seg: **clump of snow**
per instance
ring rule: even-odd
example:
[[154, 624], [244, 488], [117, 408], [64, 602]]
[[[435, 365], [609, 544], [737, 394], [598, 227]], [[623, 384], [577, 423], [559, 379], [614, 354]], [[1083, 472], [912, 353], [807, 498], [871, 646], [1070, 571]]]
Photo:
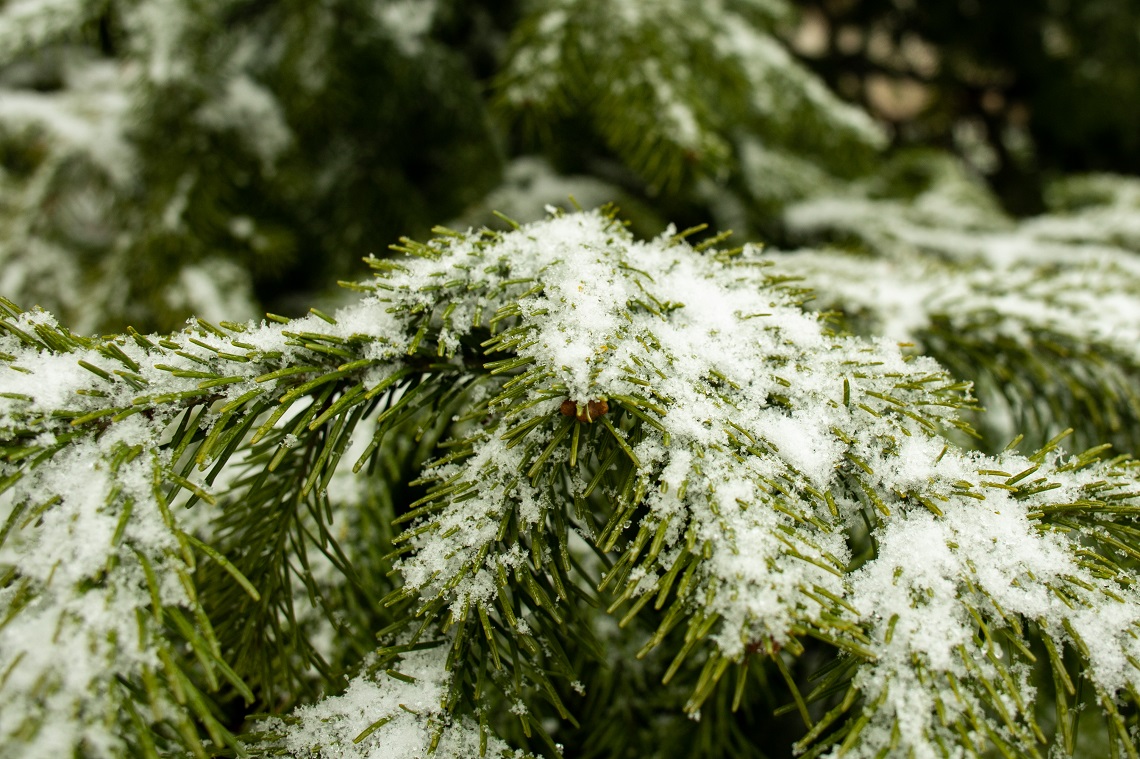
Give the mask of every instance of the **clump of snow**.
[[[453, 240], [439, 258], [419, 258], [388, 280], [397, 301], [415, 301], [417, 290], [443, 280], [467, 291], [502, 292], [484, 311], [502, 308], [526, 288], [517, 329], [527, 336], [516, 352], [553, 374], [541, 391], [548, 398], [594, 399], [651, 398], [660, 432], [643, 427], [635, 450], [648, 482], [660, 477], [677, 488], [647, 496], [652, 521], [676, 517], [675, 528], [665, 532], [664, 550], [695, 542], [709, 558], [699, 575], [724, 622], [718, 640], [726, 654], [737, 657], [754, 638], [784, 640], [800, 614], [811, 616], [812, 602], [794, 603], [802, 588], [821, 587], [842, 596], [841, 571], [848, 551], [843, 527], [788, 529], [798, 521], [831, 518], [822, 498], [803, 505], [804, 493], [831, 489], [856, 442], [843, 443], [833, 430], [842, 429], [850, 442], [864, 438], [874, 418], [854, 405], [858, 402], [883, 417], [882, 433], [930, 434], [916, 421], [889, 413], [891, 404], [865, 391], [919, 400], [907, 378], [939, 386], [952, 384], [932, 362], [905, 359], [894, 346], [830, 337], [817, 319], [798, 308], [798, 291], [768, 278], [767, 259], [752, 247], [731, 261], [697, 253], [668, 233], [653, 241], [635, 242], [620, 226], [594, 213], [558, 217], [505, 235], [484, 246]], [[472, 458], [434, 472], [439, 481], [470, 480], [461, 502], [439, 513], [431, 531], [417, 539], [418, 551], [401, 565], [408, 586], [429, 596], [447, 595], [455, 613], [471, 600], [486, 602], [495, 591], [479, 579], [495, 572], [496, 553], [486, 554], [507, 509], [517, 513], [523, 525], [536, 523], [552, 507], [547, 496], [514, 474], [527, 469], [528, 455], [501, 440], [503, 427], [495, 423], [475, 440]], [[501, 411], [515, 423], [540, 422], [533, 439], [540, 447], [552, 439], [560, 419], [554, 400], [512, 413], [507, 402]], [[937, 424], [951, 412], [930, 406], [919, 412]], [[593, 474], [585, 466], [571, 473], [583, 491]], [[669, 565], [643, 567], [640, 577], [664, 575]], [[460, 569], [471, 573], [457, 585], [450, 581]], [[841, 405], [846, 378], [849, 405]]]
[[850, 755], [868, 758], [892, 744], [922, 756], [936, 756], [937, 741], [952, 741], [957, 722], [969, 724], [988, 702], [990, 683], [1008, 678], [1015, 695], [1000, 702], [1021, 732], [1004, 736], [1015, 745], [1033, 746], [1033, 683], [1022, 679], [1029, 669], [1013, 662], [1004, 670], [1008, 648], [999, 632], [1019, 640], [1023, 635], [1011, 620], [1034, 622], [1059, 650], [1068, 643], [1089, 651], [1087, 675], [1097, 688], [1110, 693], [1140, 687], [1140, 673], [1134, 664], [1140, 651], [1140, 602], [1135, 593], [1081, 566], [1081, 538], [1065, 529], [1043, 529], [1034, 511], [1079, 500], [1083, 487], [1106, 480], [1121, 488], [1123, 472], [1105, 464], [1077, 474], [1063, 472], [1065, 461], [1054, 457], [1042, 463], [1009, 453], [997, 458], [954, 454], [952, 465], [977, 487], [995, 479], [982, 473], [997, 469], [1012, 473], [1033, 468], [1061, 487], [1020, 499], [1003, 489], [988, 489], [983, 499], [952, 497], [940, 502], [941, 516], [917, 510], [887, 521], [878, 535], [879, 555], [854, 574], [850, 598], [869, 623], [877, 659], [857, 675], [855, 683], [869, 701], [879, 704], [876, 720], [897, 720], [897, 733], [869, 731]]
[[[6, 673], [0, 688], [5, 707], [0, 712], [0, 746], [18, 746], [27, 757], [71, 752], [73, 746], [87, 745], [92, 756], [119, 757], [127, 749], [114, 723], [106, 721], [106, 706], [119, 698], [113, 675], [137, 681], [144, 669], [159, 666], [157, 652], [139, 637], [147, 626], [140, 623], [153, 614], [152, 591], [142, 565], [143, 560], [172, 577], [184, 570], [173, 529], [151, 505], [154, 464], [147, 453], [113, 471], [105, 449], [116, 441], [88, 441], [71, 445], [24, 477], [4, 497], [0, 513], [9, 518], [18, 504], [49, 505], [37, 518], [26, 510], [12, 515], [23, 528], [12, 531], [0, 553], [0, 564], [15, 570], [17, 578], [0, 591], [0, 607], [7, 622], [0, 630], [0, 669]], [[150, 443], [144, 424], [126, 424], [113, 436], [119, 444]], [[153, 589], [163, 604], [188, 605], [184, 590], [177, 582], [161, 584]], [[122, 522], [129, 508], [130, 522]]]
[[[481, 737], [479, 725], [470, 718], [451, 718], [442, 708], [453, 676], [445, 667], [448, 648], [443, 646], [405, 654], [397, 666], [401, 679], [382, 673], [372, 677], [361, 675], [353, 679], [344, 693], [298, 709], [290, 722], [271, 721], [265, 726], [282, 735], [281, 743], [291, 756], [321, 759], [469, 759], [482, 755], [480, 743], [485, 740], [486, 756], [521, 759], [523, 752], [515, 751], [492, 734]], [[438, 736], [438, 745], [430, 749]]]
[[13, 150], [34, 156], [35, 171], [23, 178], [7, 172], [0, 179], [0, 292], [29, 303], [40, 303], [49, 307], [74, 309], [83, 326], [90, 326], [90, 292], [84, 292], [82, 257], [75, 250], [106, 249], [113, 244], [116, 232], [111, 199], [113, 191], [133, 189], [136, 178], [136, 158], [123, 133], [129, 109], [128, 80], [113, 62], [100, 60], [81, 51], [67, 49], [52, 59], [65, 86], [57, 91], [44, 92], [0, 86], [0, 134]]
[[53, 150], [64, 155], [80, 155], [93, 161], [119, 184], [129, 183], [134, 166], [134, 156], [124, 137], [124, 123], [130, 102], [127, 90], [127, 82], [115, 65], [109, 61], [92, 60], [77, 53], [64, 58], [62, 73], [70, 86], [58, 92], [43, 93], [22, 89], [0, 89], [0, 96], [4, 101], [4, 107], [0, 114], [0, 126], [4, 131], [41, 130], [51, 137]]

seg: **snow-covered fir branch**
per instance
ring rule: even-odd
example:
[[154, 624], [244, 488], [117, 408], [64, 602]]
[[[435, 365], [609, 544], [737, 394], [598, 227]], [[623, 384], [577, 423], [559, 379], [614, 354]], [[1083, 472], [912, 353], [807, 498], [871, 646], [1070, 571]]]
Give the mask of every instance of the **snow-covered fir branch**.
[[854, 330], [916, 343], [961, 376], [975, 381], [985, 406], [1007, 411], [1004, 422], [989, 414], [990, 436], [1008, 438], [1018, 431], [1047, 439], [1072, 422], [1086, 446], [1110, 440], [1128, 452], [1136, 449], [1140, 399], [1135, 385], [1140, 374], [1140, 266], [1134, 216], [1140, 207], [1134, 182], [1117, 178], [1089, 176], [1056, 183], [1052, 212], [1015, 223], [998, 211], [986, 193], [950, 162], [926, 158], [916, 164], [931, 175], [930, 186], [910, 200], [877, 197], [875, 182], [789, 206], [786, 223], [801, 241], [835, 245], [797, 251], [786, 256], [786, 268], [810, 281], [816, 295], [815, 308], [841, 311]]
[[[756, 662], [787, 682], [803, 722], [801, 748], [815, 756], [1002, 752], [1030, 756], [1073, 749], [1072, 713], [1096, 707], [1114, 751], [1135, 755], [1129, 722], [1140, 684], [1135, 557], [1140, 556], [1138, 468], [1099, 449], [1068, 457], [1053, 442], [1029, 456], [1010, 450], [991, 456], [957, 447], [951, 437], [971, 433], [960, 412], [974, 408], [967, 384], [893, 342], [840, 335], [802, 305], [810, 296], [777, 255], [685, 242], [694, 229], [640, 242], [609, 212], [562, 214], [502, 233], [440, 231], [430, 243], [402, 242], [403, 258], [370, 260], [379, 277], [356, 285], [363, 298], [335, 313], [257, 323], [195, 322], [181, 334], [93, 339], [75, 335], [46, 314], [5, 304], [0, 343], [0, 483], [4, 513], [0, 646], [1, 752], [102, 755], [216, 749], [325, 757], [454, 755], [522, 750], [555, 754], [571, 736], [589, 667], [607, 659], [612, 639], [631, 636], [636, 659], [664, 656], [663, 679], [688, 694], [682, 709], [696, 718], [748, 704], [757, 690]], [[362, 590], [382, 648], [355, 658], [356, 676], [343, 694], [326, 662], [348, 612], [331, 607], [329, 573]], [[337, 520], [351, 520], [371, 491], [386, 494], [372, 519], [399, 524], [400, 535], [373, 527], [385, 558], [339, 547]], [[246, 703], [295, 703], [313, 668], [325, 678], [325, 700], [240, 731]], [[308, 623], [290, 607], [306, 598], [289, 577], [306, 583], [308, 599], [334, 622], [324, 646], [288, 643]], [[816, 685], [801, 694], [794, 673], [807, 659], [826, 662]], [[265, 662], [291, 651], [293, 675], [267, 676]], [[371, 477], [362, 491], [344, 484], [350, 470]], [[306, 540], [328, 559], [310, 569]], [[362, 575], [393, 567], [388, 581]]]

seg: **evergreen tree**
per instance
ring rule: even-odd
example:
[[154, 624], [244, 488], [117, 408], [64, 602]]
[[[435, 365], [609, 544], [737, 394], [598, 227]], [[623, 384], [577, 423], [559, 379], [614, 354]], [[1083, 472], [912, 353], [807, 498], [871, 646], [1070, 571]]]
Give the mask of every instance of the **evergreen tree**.
[[[343, 0], [315, 3], [17, 0], [0, 5], [0, 188], [0, 440], [0, 756], [585, 757], [1137, 756], [1140, 743], [1140, 467], [1129, 457], [1140, 431], [1140, 184], [1123, 176], [1074, 174], [1041, 181], [1042, 215], [1014, 220], [982, 179], [952, 153], [911, 146], [836, 96], [787, 47], [806, 27], [782, 0], [534, 0], [516, 3]], [[784, 248], [736, 247], [704, 220]], [[372, 278], [353, 273], [352, 259], [365, 256]]]

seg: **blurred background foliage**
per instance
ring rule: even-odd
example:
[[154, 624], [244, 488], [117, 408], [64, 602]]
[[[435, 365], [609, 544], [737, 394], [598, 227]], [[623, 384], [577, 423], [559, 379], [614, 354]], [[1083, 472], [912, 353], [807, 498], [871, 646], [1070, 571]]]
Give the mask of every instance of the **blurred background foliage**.
[[[1130, 105], [1140, 91], [1140, 0], [1034, 0], [1018, 3], [894, 0], [217, 0], [0, 0], [0, 292], [25, 305], [42, 305], [82, 332], [172, 330], [191, 315], [239, 321], [269, 311], [292, 316], [347, 296], [334, 283], [363, 275], [362, 256], [381, 255], [401, 236], [424, 237], [434, 224], [502, 226], [493, 210], [523, 222], [541, 217], [548, 205], [617, 203], [637, 234], [704, 224], [803, 255], [790, 257], [843, 328], [909, 340], [970, 378], [1014, 410], [987, 434], [987, 448], [1022, 423], [1043, 440], [1069, 421], [1037, 408], [1033, 397], [1062, 394], [1055, 407], [1078, 410], [1078, 438], [1136, 449], [1140, 357], [1119, 345], [1128, 313], [1101, 329], [1094, 345], [1071, 327], [1089, 316], [1075, 305], [1071, 322], [994, 332], [996, 302], [960, 297], [899, 330], [896, 299], [862, 300], [826, 273], [843, 267], [811, 256], [817, 248], [889, 266], [896, 287], [938, 290], [947, 277], [981, 269], [994, 273], [988, 291], [1001, 297], [1008, 273], [1032, 264], [1046, 303], [1093, 249], [1113, 258], [1118, 290], [1129, 284], [1140, 237], [1140, 197], [1126, 175], [1140, 173], [1140, 110]], [[965, 324], [975, 336], [968, 352], [955, 337]]]
[[[529, 218], [578, 189], [583, 201], [618, 200], [639, 231], [655, 234], [668, 220], [708, 220], [714, 204], [743, 231], [766, 229], [785, 198], [809, 192], [814, 177], [853, 177], [873, 167], [883, 134], [866, 114], [842, 102], [788, 52], [780, 37], [798, 25], [796, 10], [785, 2], [667, 0], [663, 2], [461, 2], [454, 0], [331, 0], [322, 3], [231, 0], [213, 3], [175, 3], [164, 0], [54, 0], [48, 3], [8, 2], [0, 6], [0, 163], [4, 193], [0, 211], [1, 289], [18, 300], [50, 308], [82, 330], [171, 329], [192, 313], [243, 318], [266, 308], [295, 313], [339, 279], [360, 273], [359, 257], [382, 253], [401, 235], [422, 235], [446, 220], [475, 223], [491, 220], [491, 203]], [[771, 163], [779, 176], [771, 183], [749, 179]]]
[[897, 145], [925, 144], [947, 148], [966, 158], [985, 177], [1006, 208], [1018, 215], [1045, 211], [1047, 181], [1059, 173], [1088, 172], [1140, 173], [1140, 109], [1127, 106], [1140, 92], [1140, 4], [1134, 0], [1029, 0], [1012, 4], [974, 0], [928, 3], [906, 0], [801, 0], [802, 20], [794, 46], [839, 94], [860, 103], [892, 126], [892, 142]]

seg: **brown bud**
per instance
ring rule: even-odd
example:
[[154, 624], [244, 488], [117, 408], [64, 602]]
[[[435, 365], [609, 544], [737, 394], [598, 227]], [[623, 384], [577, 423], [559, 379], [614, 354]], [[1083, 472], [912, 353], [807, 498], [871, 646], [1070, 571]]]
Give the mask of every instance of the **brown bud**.
[[601, 416], [607, 413], [609, 409], [608, 403], [603, 400], [592, 400], [587, 403], [585, 410], [577, 415], [578, 422], [590, 423]]
[[569, 416], [575, 416], [578, 421], [584, 423], [590, 423], [599, 417], [607, 413], [609, 409], [608, 403], [603, 400], [594, 400], [590, 401], [585, 404], [579, 404], [569, 399], [561, 403], [559, 410], [562, 415]]

